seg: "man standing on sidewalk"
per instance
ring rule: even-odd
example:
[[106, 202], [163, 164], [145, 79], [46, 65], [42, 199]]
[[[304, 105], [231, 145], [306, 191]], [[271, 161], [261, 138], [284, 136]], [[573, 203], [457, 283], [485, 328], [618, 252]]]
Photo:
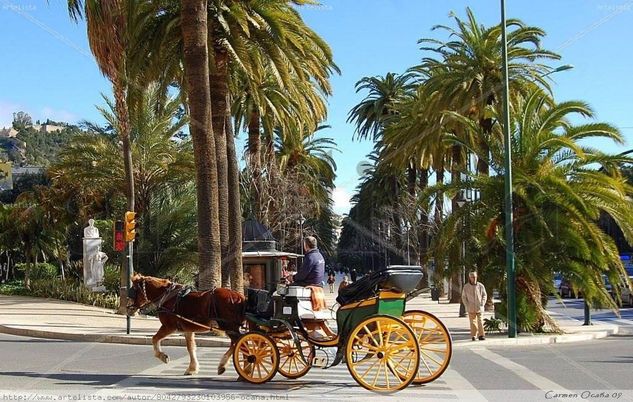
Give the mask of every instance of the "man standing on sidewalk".
[[484, 285], [478, 282], [477, 281], [477, 274], [474, 270], [469, 273], [469, 283], [465, 284], [462, 291], [462, 301], [467, 311], [470, 324], [470, 333], [474, 342], [477, 335], [479, 340], [485, 340], [485, 335], [483, 325], [483, 320], [482, 316], [487, 298], [487, 294]]

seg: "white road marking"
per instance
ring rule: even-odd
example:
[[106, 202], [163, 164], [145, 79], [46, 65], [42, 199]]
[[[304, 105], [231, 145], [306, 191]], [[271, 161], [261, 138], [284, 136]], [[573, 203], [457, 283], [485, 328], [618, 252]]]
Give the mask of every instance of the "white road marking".
[[560, 391], [561, 393], [570, 392], [559, 384], [546, 378], [524, 366], [517, 363], [505, 357], [484, 348], [472, 348], [473, 352], [490, 361], [512, 372], [522, 379], [532, 384], [542, 391]]

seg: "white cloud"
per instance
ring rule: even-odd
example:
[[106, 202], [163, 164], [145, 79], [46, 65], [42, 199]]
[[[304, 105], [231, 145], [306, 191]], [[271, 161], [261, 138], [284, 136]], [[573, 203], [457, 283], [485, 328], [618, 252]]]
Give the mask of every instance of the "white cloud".
[[[77, 123], [78, 117], [74, 114], [66, 110], [60, 109], [54, 109], [50, 107], [46, 106], [41, 111], [39, 120], [44, 121], [48, 119], [59, 122], [72, 123]], [[33, 118], [34, 121], [39, 118]]]
[[334, 202], [334, 206], [333, 207], [334, 211], [338, 214], [344, 214], [348, 213], [351, 207], [351, 199], [352, 195], [346, 188], [342, 187], [336, 187], [332, 193], [332, 198]]

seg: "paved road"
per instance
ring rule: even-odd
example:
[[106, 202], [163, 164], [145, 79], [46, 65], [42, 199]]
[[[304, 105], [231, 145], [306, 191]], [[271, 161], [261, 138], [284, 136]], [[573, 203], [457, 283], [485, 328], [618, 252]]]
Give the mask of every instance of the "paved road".
[[[548, 310], [556, 315], [569, 317], [580, 321], [584, 321], [584, 299], [563, 299], [561, 302], [554, 298], [550, 298], [548, 306]], [[591, 313], [592, 321], [616, 324], [624, 327], [629, 330], [633, 330], [633, 308], [628, 306], [620, 309], [620, 318], [612, 310], [592, 310]]]
[[[380, 400], [384, 398], [364, 390], [354, 382], [344, 365], [327, 370], [314, 369], [300, 380], [286, 380], [279, 376], [267, 384], [256, 386], [236, 381], [237, 376], [230, 363], [222, 377], [215, 374], [217, 363], [223, 350], [216, 348], [199, 348], [201, 373], [194, 377], [182, 377], [188, 361], [183, 347], [165, 347], [172, 361], [165, 366], [153, 357], [149, 346], [82, 343], [0, 335], [0, 399], [28, 391], [42, 398], [49, 395], [90, 398], [118, 397], [186, 400], [199, 399], [216, 400], [221, 399], [238, 400], [268, 398], [355, 400]], [[433, 401], [448, 399], [457, 400], [509, 400], [508, 392], [512, 390], [512, 400], [546, 400], [555, 393], [577, 393], [578, 397], [563, 400], [633, 400], [633, 336], [618, 336], [592, 342], [549, 346], [515, 347], [486, 347], [482, 341], [477, 348], [455, 350], [450, 369], [440, 378], [427, 386], [412, 386], [390, 398], [396, 400], [404, 398]], [[582, 391], [603, 392], [608, 398], [582, 398]]]

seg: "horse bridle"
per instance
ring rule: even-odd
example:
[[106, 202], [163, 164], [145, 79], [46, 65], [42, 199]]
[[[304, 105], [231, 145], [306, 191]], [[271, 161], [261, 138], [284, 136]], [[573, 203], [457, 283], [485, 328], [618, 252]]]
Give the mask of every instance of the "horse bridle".
[[[174, 283], [170, 283], [169, 288], [160, 296], [154, 300], [150, 300], [147, 294], [146, 287], [146, 282], [144, 277], [141, 281], [141, 289], [146, 302], [136, 308], [139, 310], [143, 310], [146, 306], [154, 304], [160, 310], [166, 299], [172, 295], [172, 291], [178, 286]], [[134, 304], [136, 304], [137, 298], [137, 293], [136, 284], [129, 289], [128, 294], [128, 298], [134, 300]], [[159, 299], [158, 303], [155, 302]]]
[[[142, 279], [141, 280], [141, 289], [143, 293], [143, 295], [146, 301], [143, 305], [138, 306], [137, 309], [140, 310], [144, 308], [146, 306], [153, 303], [149, 298], [146, 291], [146, 283], [144, 278]], [[137, 292], [137, 284], [134, 284], [128, 291], [128, 299], [134, 300], [134, 304], [136, 304], [138, 295]]]

